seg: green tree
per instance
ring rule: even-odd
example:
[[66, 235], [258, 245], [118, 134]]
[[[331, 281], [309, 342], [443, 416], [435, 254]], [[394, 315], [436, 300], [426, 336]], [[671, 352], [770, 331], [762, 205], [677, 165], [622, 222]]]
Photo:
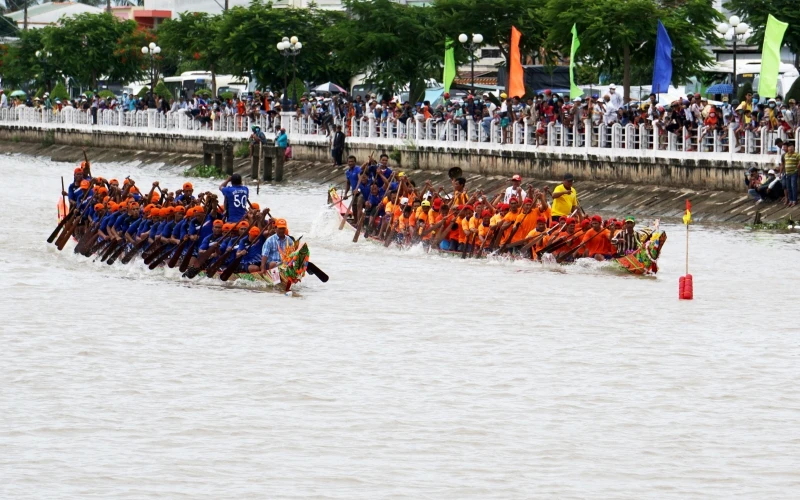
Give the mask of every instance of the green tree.
[[[438, 26], [441, 33], [457, 41], [459, 34], [464, 33], [471, 37], [472, 33], [480, 33], [484, 38], [484, 44], [499, 47], [504, 58], [508, 61], [511, 32], [511, 27], [515, 26], [522, 34], [520, 42], [520, 51], [523, 56], [528, 55], [541, 64], [545, 62], [540, 55], [545, 47], [547, 28], [542, 18], [542, 12], [547, 0], [435, 0], [434, 5]], [[458, 60], [469, 62], [469, 54], [461, 50], [461, 44], [456, 42]]]
[[69, 95], [67, 90], [63, 82], [59, 81], [55, 86], [51, 92], [51, 96], [53, 100], [58, 99], [64, 100], [69, 99]]
[[5, 86], [22, 87], [26, 89], [43, 87], [47, 78], [54, 75], [54, 70], [53, 66], [48, 67], [46, 73], [41, 60], [34, 54], [43, 47], [43, 36], [54, 28], [46, 28], [23, 31], [19, 31], [19, 40], [15, 43], [8, 45], [2, 61], [0, 68]]
[[305, 85], [300, 78], [296, 78], [288, 83], [286, 92], [288, 97], [294, 101], [298, 101], [303, 95], [307, 90]]
[[158, 81], [155, 87], [155, 94], [160, 97], [168, 101], [173, 99], [173, 96], [163, 81]]
[[61, 26], [47, 29], [43, 37], [44, 47], [53, 54], [52, 60], [64, 74], [68, 75], [84, 86], [95, 88], [101, 76], [114, 81], [132, 81], [140, 79], [146, 74], [145, 61], [140, 48], [151, 40], [152, 36], [140, 29], [134, 21], [122, 21], [110, 13], [94, 14], [87, 13], [61, 20]]
[[[411, 7], [388, 0], [365, 1], [361, 0], [345, 0], [345, 6], [350, 14], [349, 18], [333, 25], [326, 33], [326, 38], [333, 47], [341, 63], [353, 74], [365, 72], [366, 82], [375, 85], [381, 92], [396, 92], [409, 83], [414, 87], [425, 78], [441, 78], [445, 38], [439, 29], [435, 9], [428, 7]], [[417, 88], [410, 88], [410, 100], [420, 92]]]
[[[292, 66], [296, 64], [296, 75], [307, 81], [321, 83], [332, 81], [346, 86], [353, 73], [342, 63], [336, 46], [324, 38], [325, 34], [340, 23], [348, 20], [343, 12], [314, 9], [273, 8], [271, 4], [252, 2], [248, 8], [234, 7], [222, 15], [219, 40], [222, 46], [222, 57], [231, 64], [232, 75], [255, 77], [260, 88], [281, 89], [293, 76]], [[283, 37], [297, 36], [303, 47], [295, 57], [285, 57], [275, 48]]]
[[713, 61], [705, 46], [705, 40], [719, 42], [713, 30], [722, 15], [713, 8], [711, 0], [630, 0], [623, 2], [616, 0], [549, 0], [543, 15], [549, 27], [548, 41], [563, 54], [568, 53], [571, 43], [571, 26], [576, 23], [581, 46], [576, 57], [600, 68], [608, 75], [622, 68], [624, 96], [629, 98], [632, 79], [632, 68], [652, 67], [655, 49], [657, 20], [661, 19], [670, 36], [673, 46], [673, 81], [680, 81], [698, 71], [703, 66]]
[[216, 74], [227, 69], [226, 60], [222, 55], [222, 46], [219, 32], [223, 16], [215, 16], [205, 13], [186, 13], [180, 14], [178, 18], [165, 21], [159, 28], [158, 35], [159, 44], [167, 55], [176, 57], [178, 68], [185, 62], [190, 61], [195, 65], [211, 73], [212, 81], [212, 93], [216, 93]]
[[797, 0], [728, 0], [722, 5], [727, 9], [736, 14], [754, 30], [748, 44], [762, 46], [768, 15], [770, 14], [789, 25], [785, 33], [783, 42], [795, 55], [794, 66], [800, 66], [800, 9]]
[[791, 99], [795, 99], [795, 101], [800, 102], [800, 79], [799, 77], [792, 85], [789, 90], [784, 97], [784, 102], [788, 102]]
[[[740, 102], [744, 102], [746, 94], [753, 93], [753, 88], [751, 82], [745, 82], [740, 86], [738, 88], [737, 98]], [[786, 95], [788, 102], [788, 94], [787, 97]]]

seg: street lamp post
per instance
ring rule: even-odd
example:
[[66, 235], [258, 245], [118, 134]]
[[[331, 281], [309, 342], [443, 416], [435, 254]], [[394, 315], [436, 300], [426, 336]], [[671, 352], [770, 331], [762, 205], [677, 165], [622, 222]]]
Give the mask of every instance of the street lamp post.
[[471, 91], [474, 96], [475, 94], [475, 74], [474, 70], [475, 60], [475, 52], [481, 45], [483, 41], [483, 36], [480, 34], [472, 34], [471, 41], [468, 35], [461, 33], [458, 38], [460, 43], [470, 52], [471, 70]]
[[724, 22], [717, 25], [716, 30], [719, 36], [726, 40], [732, 40], [733, 56], [733, 81], [732, 85], [733, 95], [732, 99], [738, 95], [737, 72], [736, 68], [737, 64], [737, 40], [746, 40], [750, 35], [750, 27], [745, 23], [741, 22], [739, 16], [731, 16], [727, 23]]
[[39, 50], [35, 51], [35, 55], [40, 62], [42, 66], [43, 73], [45, 86], [47, 87], [46, 91], [51, 91], [50, 84], [47, 69], [47, 65], [48, 59], [52, 58], [52, 53]]
[[[277, 44], [278, 51], [285, 57], [284, 62], [284, 78], [283, 105], [284, 109], [288, 109], [287, 92], [287, 83], [286, 60], [290, 57], [292, 58], [293, 78], [293, 83], [296, 76], [296, 57], [302, 48], [302, 44], [295, 35], [290, 38], [283, 37], [282, 41]], [[296, 85], [293, 88], [293, 104], [296, 109], [297, 103], [297, 90]]]
[[156, 84], [155, 80], [156, 76], [156, 65], [155, 56], [161, 52], [161, 47], [152, 42], [147, 46], [141, 48], [142, 53], [150, 56], [150, 64], [149, 68], [150, 74], [150, 80], [151, 84], [150, 89], [151, 94], [154, 100], [155, 93], [154, 88]]

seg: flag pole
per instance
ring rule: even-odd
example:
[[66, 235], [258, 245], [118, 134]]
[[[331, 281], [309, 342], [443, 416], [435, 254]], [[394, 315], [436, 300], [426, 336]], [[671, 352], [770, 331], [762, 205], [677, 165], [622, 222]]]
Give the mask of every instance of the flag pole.
[[685, 271], [685, 275], [689, 275], [689, 224], [686, 224], [686, 256]]
[[689, 227], [692, 221], [691, 218], [691, 204], [688, 198], [686, 200], [686, 209], [683, 217], [683, 221], [686, 226], [686, 250], [685, 275], [679, 278], [679, 299], [684, 300], [693, 300], [693, 277], [689, 273]]

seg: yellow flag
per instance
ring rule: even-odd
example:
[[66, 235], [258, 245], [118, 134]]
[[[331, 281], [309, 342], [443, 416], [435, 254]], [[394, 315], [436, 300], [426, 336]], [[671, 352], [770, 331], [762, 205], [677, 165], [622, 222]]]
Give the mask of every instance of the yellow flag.
[[691, 211], [691, 205], [689, 200], [687, 198], [686, 203], [686, 210], [683, 219], [684, 224], [688, 225], [692, 222]]

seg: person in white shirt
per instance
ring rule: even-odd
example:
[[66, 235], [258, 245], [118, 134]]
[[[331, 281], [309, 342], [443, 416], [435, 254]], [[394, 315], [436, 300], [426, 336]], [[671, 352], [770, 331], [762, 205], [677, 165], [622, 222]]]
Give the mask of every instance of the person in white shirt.
[[504, 199], [503, 203], [508, 203], [511, 197], [514, 196], [519, 200], [524, 200], [527, 196], [526, 191], [521, 188], [521, 177], [519, 174], [515, 174], [511, 179], [512, 185], [507, 188], [504, 195]]
[[609, 94], [606, 94], [603, 99], [604, 100], [605, 108], [604, 120], [606, 125], [609, 126], [613, 125], [617, 120], [617, 112], [619, 108], [615, 106]]
[[9, 108], [7, 96], [5, 94], [3, 90], [0, 90], [0, 107], [3, 108]]
[[623, 105], [623, 95], [616, 93], [616, 85], [612, 83], [609, 87], [609, 92], [610, 100], [613, 105], [616, 109], [620, 109]]

